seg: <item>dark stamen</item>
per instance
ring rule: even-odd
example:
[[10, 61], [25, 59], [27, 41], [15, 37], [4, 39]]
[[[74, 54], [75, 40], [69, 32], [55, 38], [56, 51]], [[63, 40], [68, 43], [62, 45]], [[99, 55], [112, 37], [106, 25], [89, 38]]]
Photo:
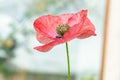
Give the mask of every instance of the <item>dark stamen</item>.
[[56, 38], [62, 38], [62, 36], [56, 36]]

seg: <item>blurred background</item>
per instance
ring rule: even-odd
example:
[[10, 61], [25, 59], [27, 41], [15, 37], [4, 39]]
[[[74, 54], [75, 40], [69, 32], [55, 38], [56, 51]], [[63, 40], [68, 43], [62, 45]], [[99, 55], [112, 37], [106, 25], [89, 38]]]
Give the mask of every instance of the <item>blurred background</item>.
[[104, 24], [105, 8], [106, 4], [105, 0], [101, 0], [99, 3], [99, 0], [0, 0], [0, 80], [67, 80], [67, 63], [65, 50], [65, 46], [64, 44], [60, 45], [57, 46], [50, 51], [46, 53], [38, 52], [32, 48], [39, 45], [43, 45], [36, 40], [35, 31], [33, 27], [33, 23], [36, 18], [43, 15], [47, 14], [58, 15], [64, 13], [74, 13], [80, 11], [78, 10], [87, 9], [88, 11], [88, 16], [94, 24], [96, 28], [96, 30], [97, 36], [84, 39], [80, 40], [76, 39], [69, 42], [69, 46], [71, 63], [71, 74], [72, 80], [98, 80], [100, 76], [102, 50], [103, 36]]

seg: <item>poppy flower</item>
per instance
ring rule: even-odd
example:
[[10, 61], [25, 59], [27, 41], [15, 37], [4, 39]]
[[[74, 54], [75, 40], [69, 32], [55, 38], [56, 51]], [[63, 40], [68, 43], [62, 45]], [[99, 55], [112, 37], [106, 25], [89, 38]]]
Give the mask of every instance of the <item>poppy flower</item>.
[[60, 44], [65, 43], [71, 40], [76, 38], [81, 39], [87, 38], [91, 36], [95, 36], [96, 35], [95, 32], [95, 28], [91, 21], [88, 19], [87, 14], [87, 10], [82, 10], [76, 13], [62, 14], [58, 16], [49, 15], [45, 15], [38, 18], [34, 21], [34, 27], [36, 31], [36, 35], [37, 39], [40, 43], [44, 43], [43, 44], [42, 46], [38, 46], [33, 49], [35, 49], [42, 52], [46, 52], [50, 50], [55, 46]]

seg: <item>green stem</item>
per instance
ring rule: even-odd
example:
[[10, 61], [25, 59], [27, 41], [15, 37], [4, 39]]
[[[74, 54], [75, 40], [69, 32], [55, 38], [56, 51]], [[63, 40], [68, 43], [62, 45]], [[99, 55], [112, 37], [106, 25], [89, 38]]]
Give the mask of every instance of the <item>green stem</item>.
[[69, 52], [68, 47], [68, 43], [66, 41], [66, 48], [67, 58], [68, 70], [68, 80], [71, 80], [70, 69], [70, 63]]

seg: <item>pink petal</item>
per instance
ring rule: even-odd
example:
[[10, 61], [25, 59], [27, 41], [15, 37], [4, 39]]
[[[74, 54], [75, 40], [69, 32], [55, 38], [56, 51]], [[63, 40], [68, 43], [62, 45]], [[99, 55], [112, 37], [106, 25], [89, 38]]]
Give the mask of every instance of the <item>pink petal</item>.
[[94, 26], [88, 18], [86, 18], [85, 22], [81, 29], [80, 29], [78, 38], [82, 39], [85, 38], [92, 36], [96, 36], [95, 31], [95, 27]]
[[64, 24], [68, 23], [68, 20], [75, 14], [63, 14], [58, 17], [61, 19], [61, 23], [63, 24], [66, 23]]
[[56, 45], [61, 44], [59, 43], [54, 41], [52, 42], [51, 42], [42, 46], [38, 46], [33, 49], [35, 49], [41, 52], [45, 52], [49, 51]]
[[68, 23], [71, 27], [77, 24], [82, 22], [82, 20], [83, 20], [86, 18], [87, 14], [87, 10], [82, 10], [72, 16], [68, 21]]
[[68, 40], [64, 38], [62, 40], [61, 38], [59, 39], [56, 38], [56, 41], [53, 41], [44, 45], [35, 47], [34, 49], [35, 49], [42, 52], [46, 52], [51, 50], [54, 46], [67, 42]]
[[62, 23], [59, 21], [62, 21], [58, 18], [60, 17], [50, 15], [46, 15], [41, 17], [40, 17], [35, 20], [34, 25], [35, 29], [37, 29], [45, 34], [46, 34], [50, 37], [55, 37], [57, 35], [56, 32], [56, 26], [58, 26], [58, 24]]
[[53, 41], [54, 40], [45, 35], [41, 33], [37, 32], [36, 31], [36, 36], [38, 41], [41, 43], [46, 44]]
[[[87, 11], [86, 10], [82, 10], [82, 11], [76, 14], [72, 17], [71, 18], [70, 17], [69, 24], [72, 24], [73, 21], [74, 25], [64, 34], [64, 38], [67, 40], [70, 40], [76, 37], [77, 35], [78, 37], [78, 33], [81, 28], [82, 27], [84, 23], [86, 18], [88, 17], [86, 17], [87, 15]], [[76, 18], [77, 18], [77, 19], [76, 20]], [[76, 22], [76, 23], [75, 24], [75, 22]]]

